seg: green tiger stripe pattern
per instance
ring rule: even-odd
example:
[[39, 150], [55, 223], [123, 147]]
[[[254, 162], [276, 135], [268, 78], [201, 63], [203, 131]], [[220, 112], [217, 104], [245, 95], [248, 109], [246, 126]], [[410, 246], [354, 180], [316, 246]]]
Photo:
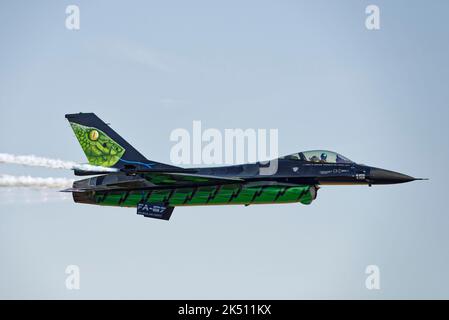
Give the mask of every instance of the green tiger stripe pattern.
[[248, 187], [240, 185], [225, 185], [221, 186], [204, 186], [195, 188], [187, 187], [183, 188], [146, 191], [122, 191], [98, 192], [92, 195], [94, 202], [99, 205], [129, 207], [136, 207], [139, 202], [144, 200], [150, 203], [166, 203], [171, 206], [220, 205], [240, 205], [299, 202], [306, 205], [310, 204], [313, 200], [313, 196], [308, 185], [301, 185], [293, 187], [270, 186], [264, 187]]

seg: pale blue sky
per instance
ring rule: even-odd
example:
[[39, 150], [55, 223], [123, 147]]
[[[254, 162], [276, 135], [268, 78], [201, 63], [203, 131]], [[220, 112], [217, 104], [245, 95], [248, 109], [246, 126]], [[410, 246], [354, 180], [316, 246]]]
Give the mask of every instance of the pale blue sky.
[[[84, 156], [63, 116], [68, 112], [91, 111], [99, 115], [150, 159], [169, 163], [171, 130], [180, 127], [190, 129], [194, 120], [201, 120], [205, 128], [278, 128], [280, 154], [319, 148], [335, 150], [355, 161], [432, 179], [396, 186], [358, 187], [323, 187], [313, 205], [285, 205], [176, 208], [169, 223], [143, 218], [130, 209], [78, 205], [68, 201], [26, 203], [25, 198], [39, 199], [34, 191], [18, 191], [12, 202], [5, 190], [0, 190], [0, 298], [421, 298], [449, 298], [449, 249], [449, 215], [446, 204], [448, 171], [449, 29], [447, 23], [448, 1], [351, 1], [36, 1], [1, 1], [0, 11], [0, 152], [37, 155], [84, 162]], [[40, 176], [71, 176], [71, 172], [0, 165], [0, 173]], [[81, 267], [81, 291], [66, 291], [64, 269], [71, 263]], [[68, 31], [65, 27], [65, 6], [78, 3], [81, 11], [81, 31]], [[365, 6], [376, 3], [381, 9], [381, 31], [368, 31], [365, 27]], [[380, 266], [381, 291], [370, 291], [365, 288], [365, 266], [372, 264]]]

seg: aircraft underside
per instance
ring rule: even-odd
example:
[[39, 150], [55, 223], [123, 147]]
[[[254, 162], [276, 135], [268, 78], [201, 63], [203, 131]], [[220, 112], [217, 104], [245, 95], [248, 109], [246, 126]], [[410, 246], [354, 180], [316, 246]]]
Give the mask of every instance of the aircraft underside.
[[120, 191], [122, 190], [106, 191], [84, 192], [74, 192], [73, 197], [75, 202], [109, 206], [130, 207], [136, 207], [141, 202], [150, 203], [162, 203], [170, 207], [181, 206], [208, 205], [242, 205], [299, 202], [303, 204], [309, 204], [316, 198], [316, 190], [315, 186], [304, 185], [292, 186], [268, 186], [250, 187], [240, 184], [230, 184], [228, 185], [220, 185], [193, 187], [171, 188], [147, 190]]

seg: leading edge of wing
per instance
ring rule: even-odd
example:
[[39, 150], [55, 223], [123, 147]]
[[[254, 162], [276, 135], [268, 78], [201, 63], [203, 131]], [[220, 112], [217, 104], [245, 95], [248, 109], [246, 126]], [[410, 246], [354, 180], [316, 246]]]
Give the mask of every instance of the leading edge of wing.
[[244, 181], [243, 179], [235, 177], [226, 177], [210, 175], [197, 174], [183, 173], [173, 172], [168, 173], [171, 175], [178, 176], [191, 177], [209, 179], [216, 180], [220, 180], [226, 182], [226, 181], [233, 182], [240, 182]]

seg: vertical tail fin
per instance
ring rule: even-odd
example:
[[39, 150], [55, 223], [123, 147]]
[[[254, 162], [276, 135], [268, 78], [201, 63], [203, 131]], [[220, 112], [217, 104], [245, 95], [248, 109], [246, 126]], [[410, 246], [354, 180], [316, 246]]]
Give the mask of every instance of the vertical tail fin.
[[111, 128], [93, 113], [78, 113], [76, 114], [69, 114], [65, 115], [69, 122], [88, 160], [89, 164], [100, 166], [119, 168], [130, 167], [152, 169], [176, 168], [173, 166], [167, 165], [153, 161], [147, 159]]

